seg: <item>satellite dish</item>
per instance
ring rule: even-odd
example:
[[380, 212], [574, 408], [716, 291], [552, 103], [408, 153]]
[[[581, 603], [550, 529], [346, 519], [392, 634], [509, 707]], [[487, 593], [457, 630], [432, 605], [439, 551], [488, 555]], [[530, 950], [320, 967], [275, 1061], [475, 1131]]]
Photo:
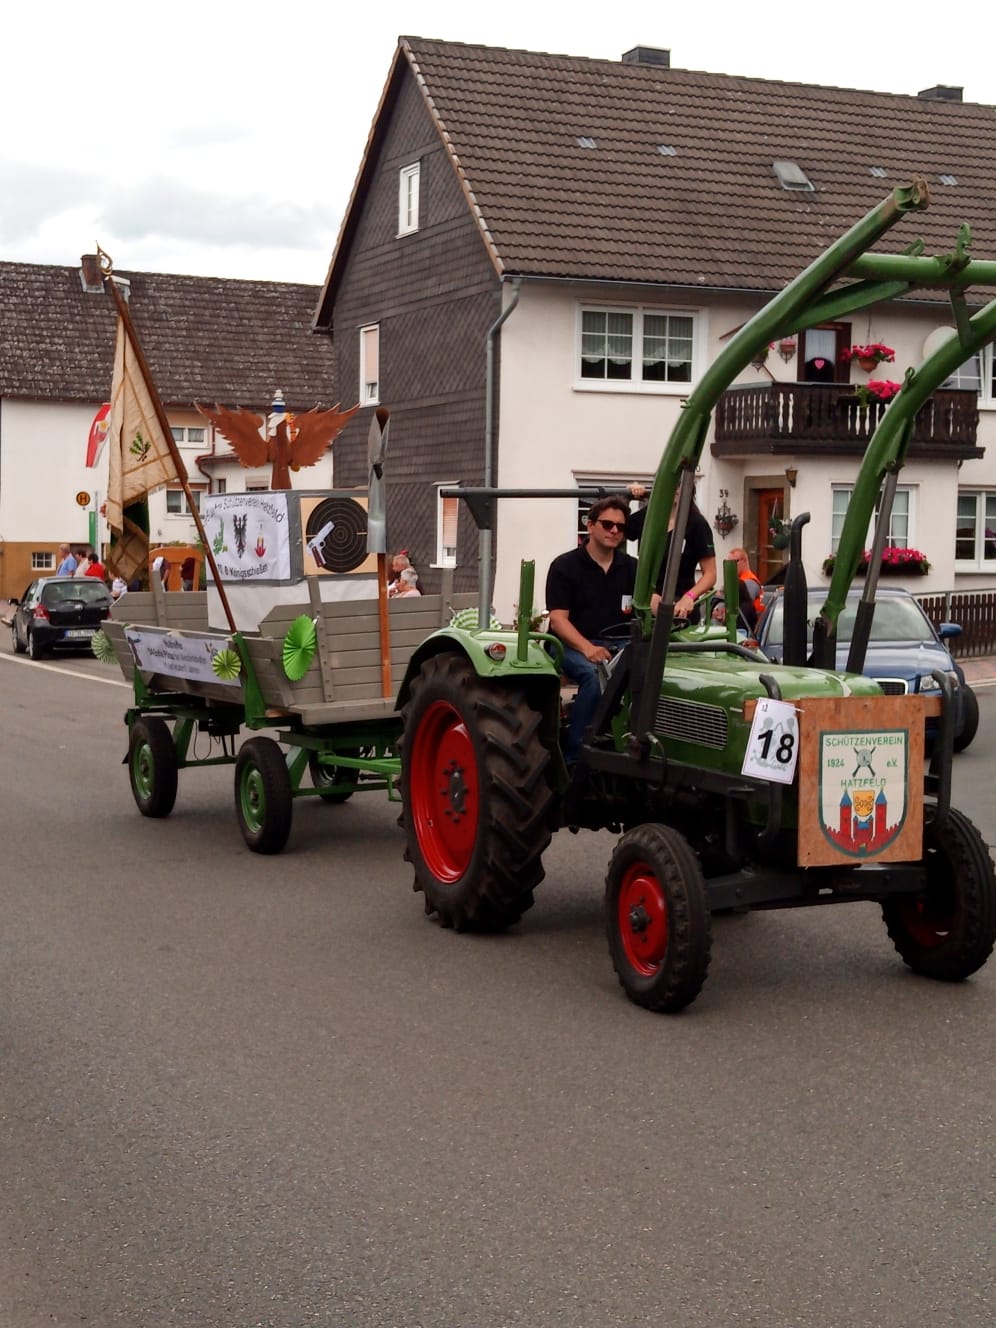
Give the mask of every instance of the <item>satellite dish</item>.
[[956, 334], [956, 328], [942, 324], [930, 332], [924, 341], [923, 350], [923, 357], [926, 359], [939, 349], [943, 344]]

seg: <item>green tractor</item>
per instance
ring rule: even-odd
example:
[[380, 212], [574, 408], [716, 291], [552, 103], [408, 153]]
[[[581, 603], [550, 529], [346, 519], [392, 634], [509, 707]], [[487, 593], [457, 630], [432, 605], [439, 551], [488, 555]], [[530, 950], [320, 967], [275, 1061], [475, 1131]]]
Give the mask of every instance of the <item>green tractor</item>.
[[[887, 695], [861, 671], [875, 607], [876, 576], [894, 494], [918, 409], [963, 360], [996, 337], [996, 301], [970, 316], [962, 293], [969, 284], [996, 285], [996, 263], [969, 261], [965, 228], [952, 255], [924, 259], [916, 246], [901, 255], [867, 254], [868, 247], [906, 213], [928, 206], [926, 186], [917, 180], [880, 204], [738, 331], [689, 397], [657, 468], [640, 551], [633, 617], [575, 767], [563, 763], [559, 641], [531, 630], [525, 609], [514, 631], [446, 628], [427, 638], [410, 662], [399, 699], [403, 718], [401, 783], [406, 850], [428, 912], [456, 930], [499, 930], [516, 923], [532, 904], [545, 850], [557, 828], [611, 829], [620, 835], [608, 867], [604, 910], [610, 952], [620, 983], [633, 1002], [657, 1012], [679, 1012], [698, 996], [709, 966], [712, 913], [866, 900], [878, 902], [896, 950], [913, 971], [945, 981], [962, 981], [985, 964], [996, 938], [996, 874], [986, 844], [972, 823], [949, 803], [956, 700], [951, 679], [938, 672], [939, 695]], [[925, 285], [949, 290], [959, 333], [908, 375], [868, 445], [846, 518], [828, 594], [808, 645], [806, 586], [800, 551], [805, 514], [794, 520], [785, 590], [785, 662], [775, 665], [737, 638], [732, 614], [727, 629], [674, 626], [677, 561], [691, 505], [694, 476], [716, 401], [752, 358], [774, 340]], [[836, 626], [877, 508], [876, 536], [845, 673], [835, 670]], [[531, 491], [459, 490], [484, 528], [492, 521], [494, 500]], [[518, 604], [532, 606], [533, 566], [524, 563]], [[649, 603], [663, 561], [663, 597], [655, 617]], [[725, 565], [727, 603], [736, 602], [736, 567]], [[929, 760], [923, 735], [928, 716], [938, 725]], [[675, 539], [667, 541], [667, 524], [676, 494]], [[484, 592], [477, 620], [488, 621]]]

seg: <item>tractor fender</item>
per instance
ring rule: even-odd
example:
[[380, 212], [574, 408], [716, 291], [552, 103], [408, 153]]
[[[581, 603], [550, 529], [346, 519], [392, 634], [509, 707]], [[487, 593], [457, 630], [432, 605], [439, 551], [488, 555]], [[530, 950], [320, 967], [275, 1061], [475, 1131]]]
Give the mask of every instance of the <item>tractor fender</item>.
[[[515, 682], [527, 688], [537, 699], [535, 703], [540, 710], [559, 705], [560, 678], [557, 664], [544, 647], [542, 639], [530, 638], [525, 661], [517, 659], [517, 634], [512, 631], [491, 630], [479, 633], [453, 627], [444, 627], [435, 632], [419, 645], [410, 659], [397, 697], [396, 708], [400, 710], [407, 702], [412, 680], [426, 659], [439, 654], [449, 652], [462, 655], [470, 662], [479, 677], [501, 682]], [[504, 658], [496, 658], [487, 651], [499, 644], [505, 646]]]

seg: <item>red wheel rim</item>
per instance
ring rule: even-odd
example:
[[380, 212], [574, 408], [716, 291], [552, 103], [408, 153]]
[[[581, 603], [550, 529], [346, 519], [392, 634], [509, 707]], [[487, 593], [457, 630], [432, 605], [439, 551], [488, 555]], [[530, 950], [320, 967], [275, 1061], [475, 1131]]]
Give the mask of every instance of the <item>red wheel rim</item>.
[[902, 923], [908, 935], [914, 943], [925, 949], [935, 948], [941, 945], [947, 940], [953, 925], [953, 917], [950, 909], [944, 910], [924, 897], [905, 901], [902, 908]]
[[617, 924], [624, 955], [633, 969], [642, 976], [651, 977], [657, 973], [667, 951], [669, 931], [667, 901], [659, 879], [646, 862], [637, 862], [627, 868], [619, 891], [617, 907]]
[[449, 884], [459, 880], [470, 863], [477, 837], [478, 783], [475, 752], [469, 732], [460, 713], [445, 700], [432, 702], [423, 715], [414, 736], [408, 786], [415, 835], [425, 864], [438, 880]]

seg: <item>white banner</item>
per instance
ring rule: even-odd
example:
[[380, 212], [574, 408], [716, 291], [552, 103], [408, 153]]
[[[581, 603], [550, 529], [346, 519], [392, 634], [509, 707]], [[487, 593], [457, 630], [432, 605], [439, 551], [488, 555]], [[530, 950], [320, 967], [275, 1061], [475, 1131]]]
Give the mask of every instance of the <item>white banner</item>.
[[201, 510], [203, 523], [223, 582], [241, 582], [290, 581], [291, 564], [287, 496], [285, 492], [262, 491], [203, 496]]
[[218, 677], [213, 670], [212, 662], [216, 653], [232, 644], [230, 639], [183, 636], [172, 633], [153, 633], [131, 625], [125, 627], [125, 637], [131, 649], [137, 668], [142, 671], [159, 673], [169, 677], [223, 684], [237, 687], [241, 686], [241, 678], [227, 679]]

